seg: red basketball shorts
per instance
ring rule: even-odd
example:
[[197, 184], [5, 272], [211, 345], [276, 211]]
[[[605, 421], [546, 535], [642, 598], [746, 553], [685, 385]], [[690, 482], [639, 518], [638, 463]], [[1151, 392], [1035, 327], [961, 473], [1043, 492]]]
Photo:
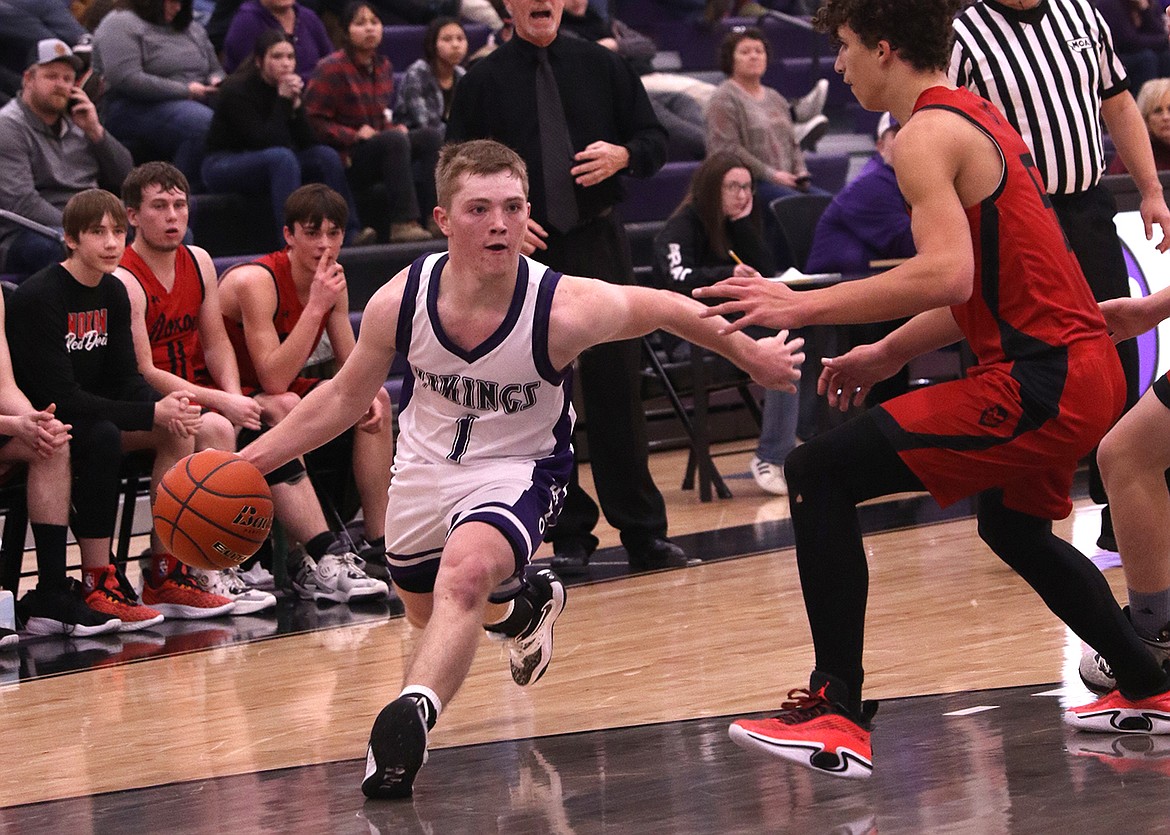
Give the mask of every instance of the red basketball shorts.
[[1042, 518], [1062, 519], [1071, 512], [1070, 490], [1076, 466], [1096, 445], [1120, 415], [1125, 403], [1125, 382], [1115, 349], [1106, 338], [1077, 342], [1061, 354], [1028, 361], [973, 367], [966, 378], [913, 391], [881, 405], [874, 417], [903, 460], [942, 506], [991, 488], [1003, 489], [1005, 507]]

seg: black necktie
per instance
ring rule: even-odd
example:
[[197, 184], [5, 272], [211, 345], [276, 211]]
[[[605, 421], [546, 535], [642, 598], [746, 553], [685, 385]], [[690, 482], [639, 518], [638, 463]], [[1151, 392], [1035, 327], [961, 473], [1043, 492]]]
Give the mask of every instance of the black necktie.
[[536, 102], [539, 127], [547, 221], [556, 231], [567, 232], [577, 225], [579, 218], [573, 179], [570, 170], [573, 164], [573, 149], [561, 99], [545, 48], [539, 48], [536, 75]]

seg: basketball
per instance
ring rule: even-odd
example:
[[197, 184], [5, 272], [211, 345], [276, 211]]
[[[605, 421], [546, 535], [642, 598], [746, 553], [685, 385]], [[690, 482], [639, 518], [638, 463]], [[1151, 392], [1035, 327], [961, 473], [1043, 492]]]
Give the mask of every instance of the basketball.
[[176, 463], [165, 475], [159, 485], [153, 508], [153, 521], [155, 530], [170, 553], [190, 567], [219, 571], [237, 565], [255, 553], [271, 531], [273, 507], [270, 489], [258, 469], [232, 452], [209, 449], [189, 455]]

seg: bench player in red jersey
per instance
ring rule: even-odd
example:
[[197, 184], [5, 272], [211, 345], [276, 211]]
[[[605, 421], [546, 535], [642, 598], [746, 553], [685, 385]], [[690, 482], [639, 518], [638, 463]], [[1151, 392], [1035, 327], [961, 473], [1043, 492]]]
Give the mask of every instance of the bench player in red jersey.
[[978, 361], [966, 378], [897, 397], [795, 450], [786, 461], [798, 565], [817, 658], [808, 689], [792, 691], [775, 719], [734, 721], [729, 732], [735, 742], [839, 776], [866, 777], [873, 771], [869, 723], [877, 704], [862, 701], [862, 651], [868, 572], [855, 505], [873, 497], [926, 488], [943, 505], [977, 494], [979, 534], [994, 552], [1035, 588], [1049, 608], [1110, 663], [1119, 689], [1065, 715], [1066, 723], [1088, 731], [1170, 733], [1170, 674], [1157, 663], [1122, 613], [1101, 573], [1079, 551], [1053, 534], [1050, 521], [1069, 515], [1072, 473], [1121, 413], [1126, 386], [1097, 305], [1058, 225], [1026, 146], [992, 104], [950, 84], [946, 76], [952, 20], [959, 0], [826, 0], [815, 22], [839, 44], [835, 67], [865, 109], [889, 112], [903, 125], [893, 159], [900, 188], [910, 208], [917, 256], [881, 276], [805, 293], [760, 278], [736, 277], [696, 292], [697, 296], [732, 299], [705, 310], [704, 315], [743, 313], [733, 328], [756, 324], [780, 328], [914, 318], [882, 340], [826, 361], [818, 386], [838, 408], [861, 403], [873, 384], [891, 375], [913, 357], [966, 338]]

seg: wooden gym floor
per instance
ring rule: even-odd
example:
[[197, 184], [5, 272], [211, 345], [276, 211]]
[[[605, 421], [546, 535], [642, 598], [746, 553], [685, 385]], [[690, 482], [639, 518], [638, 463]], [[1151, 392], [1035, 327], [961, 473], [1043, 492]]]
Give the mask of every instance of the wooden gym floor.
[[[335, 833], [513, 833], [992, 832], [1170, 832], [1170, 739], [1074, 734], [1060, 727], [1060, 708], [1089, 699], [1074, 673], [1082, 647], [1024, 585], [977, 541], [968, 505], [942, 513], [928, 497], [906, 496], [864, 508], [872, 572], [867, 627], [867, 697], [883, 699], [874, 734], [875, 776], [866, 782], [842, 781], [747, 753], [727, 740], [728, 720], [777, 708], [789, 688], [806, 685], [812, 652], [796, 576], [786, 500], [763, 495], [746, 474], [749, 443], [723, 446], [718, 461], [736, 498], [704, 504], [680, 489], [683, 453], [658, 453], [651, 460], [670, 509], [672, 536], [704, 563], [681, 570], [629, 577], [614, 531], [608, 530], [587, 579], [571, 586], [549, 673], [530, 690], [513, 686], [500, 647], [485, 640], [466, 684], [431, 735], [431, 754], [409, 802], [365, 802], [359, 789], [370, 722], [400, 686], [403, 663], [415, 637], [403, 619], [385, 605], [356, 609], [283, 601], [276, 615], [167, 626], [157, 633], [98, 639], [31, 638], [0, 660], [0, 832]], [[1098, 561], [1118, 593], [1125, 594], [1115, 556], [1095, 549], [1099, 511], [1083, 499], [1057, 530]]]

